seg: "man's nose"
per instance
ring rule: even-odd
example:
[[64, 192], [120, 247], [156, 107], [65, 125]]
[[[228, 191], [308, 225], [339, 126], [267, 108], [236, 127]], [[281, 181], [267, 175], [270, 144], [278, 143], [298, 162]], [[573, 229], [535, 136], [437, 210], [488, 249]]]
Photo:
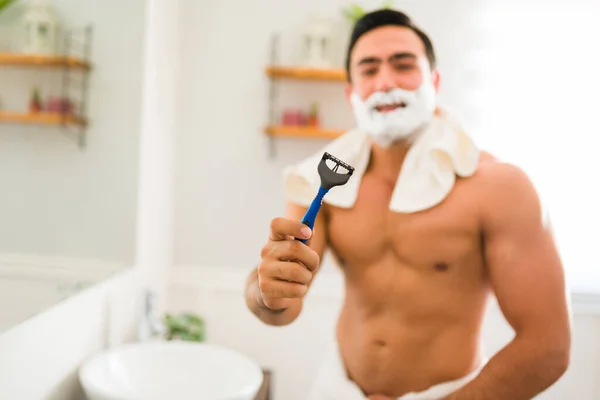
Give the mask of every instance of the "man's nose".
[[387, 66], [382, 66], [379, 71], [379, 73], [377, 77], [376, 88], [377, 91], [386, 92], [392, 90], [395, 86], [395, 81], [392, 70]]

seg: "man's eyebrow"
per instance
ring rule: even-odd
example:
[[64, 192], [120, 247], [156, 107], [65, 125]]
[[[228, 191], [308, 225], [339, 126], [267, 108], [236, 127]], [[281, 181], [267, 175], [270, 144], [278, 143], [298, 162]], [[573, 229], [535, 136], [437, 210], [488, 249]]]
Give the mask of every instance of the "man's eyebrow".
[[[415, 54], [407, 52], [403, 52], [399, 53], [395, 53], [387, 59], [391, 62], [405, 59], [412, 59], [414, 60], [418, 58]], [[375, 57], [366, 57], [359, 60], [357, 64], [358, 66], [368, 64], [377, 64], [381, 63], [381, 58]]]
[[387, 59], [391, 62], [392, 61], [396, 61], [406, 59], [411, 59], [416, 60], [417, 58], [417, 56], [415, 54], [407, 52], [400, 52], [402, 53], [397, 53], [393, 55]]
[[373, 64], [381, 63], [381, 59], [376, 57], [364, 57], [366, 58], [362, 58], [356, 65]]

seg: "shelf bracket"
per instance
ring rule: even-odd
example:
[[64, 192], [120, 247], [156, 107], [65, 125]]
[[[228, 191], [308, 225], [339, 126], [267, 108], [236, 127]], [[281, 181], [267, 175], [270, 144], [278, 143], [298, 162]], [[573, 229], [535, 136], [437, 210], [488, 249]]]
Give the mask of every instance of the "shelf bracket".
[[[278, 91], [279, 88], [276, 79], [269, 78], [268, 110], [269, 114], [268, 119], [271, 125], [275, 124], [277, 120], [277, 113], [276, 106], [279, 92]], [[280, 33], [274, 32], [271, 37], [270, 50], [270, 65], [277, 65], [279, 57], [278, 53], [280, 37]], [[272, 161], [276, 157], [275, 138], [273, 134], [267, 132], [269, 147], [269, 156]]]
[[[86, 117], [89, 82], [89, 70], [85, 69], [81, 71], [82, 76], [79, 80], [73, 77], [74, 69], [70, 68], [69, 63], [64, 64], [62, 78], [62, 99], [67, 101], [74, 109], [70, 111], [80, 118], [81, 122], [77, 127], [77, 135], [79, 148], [83, 149], [87, 142], [87, 126], [88, 122]], [[64, 35], [64, 47], [63, 52], [65, 56], [72, 56], [75, 50], [79, 50], [82, 53], [81, 58], [90, 65], [93, 28], [92, 24], [82, 27], [81, 41], [78, 38], [79, 29], [75, 29], [67, 30]], [[79, 94], [78, 101], [72, 101], [70, 89], [76, 89]], [[66, 117], [62, 125], [65, 129], [69, 130], [70, 125], [66, 122]]]

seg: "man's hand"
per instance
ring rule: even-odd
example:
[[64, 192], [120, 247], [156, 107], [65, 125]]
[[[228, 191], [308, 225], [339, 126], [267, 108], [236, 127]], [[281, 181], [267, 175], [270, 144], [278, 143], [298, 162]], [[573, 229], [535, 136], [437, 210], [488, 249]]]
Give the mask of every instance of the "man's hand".
[[259, 300], [266, 307], [273, 310], [285, 310], [296, 299], [304, 297], [320, 263], [320, 256], [310, 246], [295, 239], [309, 239], [312, 234], [311, 229], [299, 221], [282, 218], [275, 218], [271, 223], [270, 235], [261, 252], [261, 261], [257, 269], [258, 273]]
[[[259, 265], [251, 271], [246, 282], [246, 303], [250, 311], [266, 324], [280, 326], [290, 324], [298, 317], [302, 309], [304, 297], [318, 269], [326, 247], [326, 230], [325, 208], [318, 214], [312, 231], [305, 225], [300, 222], [307, 211], [306, 207], [289, 202], [286, 205], [285, 217], [271, 220], [269, 237], [261, 252], [261, 260]], [[296, 239], [307, 239], [306, 245]]]

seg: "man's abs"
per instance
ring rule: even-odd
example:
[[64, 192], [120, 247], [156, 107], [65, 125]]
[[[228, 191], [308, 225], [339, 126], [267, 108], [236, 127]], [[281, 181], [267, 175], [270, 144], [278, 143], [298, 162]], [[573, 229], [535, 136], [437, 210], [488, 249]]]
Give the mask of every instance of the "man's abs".
[[[483, 286], [479, 290], [464, 292], [451, 287], [451, 278], [446, 286], [443, 281], [417, 276], [408, 268], [394, 266], [378, 266], [380, 279], [364, 276], [353, 281], [352, 276], [346, 278], [346, 299], [339, 318], [337, 329], [338, 343], [348, 376], [353, 381], [368, 395], [377, 394], [398, 397], [408, 392], [421, 391], [435, 384], [461, 378], [477, 368], [480, 362], [479, 341], [480, 326], [484, 311], [487, 292]], [[390, 275], [389, 268], [397, 268], [396, 272]]]

